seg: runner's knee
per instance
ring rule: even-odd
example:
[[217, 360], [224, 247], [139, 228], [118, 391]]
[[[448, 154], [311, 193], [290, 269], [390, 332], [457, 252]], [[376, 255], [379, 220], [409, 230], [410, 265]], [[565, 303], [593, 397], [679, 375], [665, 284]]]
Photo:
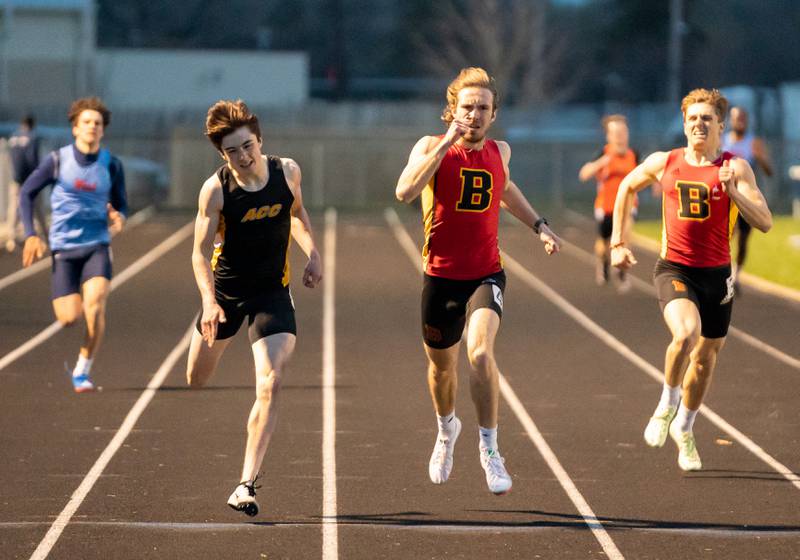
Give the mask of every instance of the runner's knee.
[[672, 346], [682, 353], [689, 353], [694, 349], [700, 337], [700, 330], [698, 326], [689, 324], [683, 324], [674, 330], [672, 338]]
[[704, 377], [710, 375], [716, 362], [717, 355], [719, 350], [718, 348], [705, 348], [703, 349], [695, 349], [692, 353], [691, 358], [698, 376]]
[[105, 302], [101, 300], [94, 301], [89, 301], [84, 304], [84, 312], [88, 320], [93, 322], [103, 315], [105, 311]]
[[492, 365], [494, 361], [494, 358], [492, 354], [486, 346], [482, 345], [468, 350], [468, 358], [473, 369], [478, 373], [489, 373], [492, 369]]
[[452, 378], [455, 373], [454, 369], [445, 367], [441, 364], [437, 364], [431, 361], [429, 364], [429, 373], [437, 383], [443, 382], [448, 380]]
[[274, 370], [265, 373], [257, 374], [256, 389], [256, 396], [259, 401], [270, 401], [279, 393], [281, 386], [281, 379], [279, 374]]
[[56, 313], [56, 317], [60, 324], [64, 327], [70, 327], [74, 325], [79, 321], [80, 317], [80, 309], [70, 309], [68, 310], [61, 310]]

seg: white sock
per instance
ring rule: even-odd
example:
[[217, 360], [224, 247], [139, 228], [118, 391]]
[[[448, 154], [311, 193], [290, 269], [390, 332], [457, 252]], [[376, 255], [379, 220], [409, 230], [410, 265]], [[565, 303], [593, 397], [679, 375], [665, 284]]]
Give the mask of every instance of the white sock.
[[83, 355], [79, 355], [77, 362], [73, 371], [73, 376], [78, 376], [91, 373], [90, 372], [93, 360], [94, 359], [84, 357]]
[[451, 436], [455, 425], [453, 421], [455, 418], [455, 411], [446, 416], [441, 416], [437, 415], [437, 421], [440, 435]]
[[480, 447], [490, 449], [497, 450], [497, 428], [492, 429], [481, 427], [479, 426]]
[[677, 408], [680, 402], [681, 396], [681, 385], [673, 387], [664, 382], [660, 400], [656, 409], [657, 413], [665, 411], [667, 407]]
[[698, 410], [691, 410], [685, 407], [683, 403], [681, 403], [674, 421], [681, 432], [691, 432]]

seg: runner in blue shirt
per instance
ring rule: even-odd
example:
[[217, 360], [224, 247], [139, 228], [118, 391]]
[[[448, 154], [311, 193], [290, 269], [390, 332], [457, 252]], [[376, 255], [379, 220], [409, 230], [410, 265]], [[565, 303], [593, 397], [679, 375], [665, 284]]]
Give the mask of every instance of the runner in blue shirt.
[[120, 161], [99, 145], [110, 120], [110, 112], [98, 97], [76, 99], [71, 106], [68, 115], [75, 141], [48, 155], [24, 183], [21, 190], [20, 207], [26, 237], [22, 258], [25, 268], [45, 254], [46, 244], [36, 233], [33, 226], [33, 207], [36, 196], [47, 186], [53, 185], [51, 200], [52, 213], [49, 240], [52, 256], [52, 301], [56, 319], [65, 326], [73, 325], [83, 314], [86, 322], [86, 332], [72, 376], [74, 390], [79, 393], [96, 390], [89, 373], [105, 329], [105, 309], [112, 274], [110, 238], [124, 227], [127, 214], [127, 205], [123, 170]]

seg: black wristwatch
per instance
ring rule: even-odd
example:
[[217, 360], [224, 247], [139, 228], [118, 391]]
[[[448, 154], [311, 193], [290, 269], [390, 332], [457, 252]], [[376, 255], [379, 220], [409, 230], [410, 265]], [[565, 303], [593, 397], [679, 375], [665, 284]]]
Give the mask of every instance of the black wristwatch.
[[549, 223], [546, 218], [542, 217], [538, 218], [533, 225], [533, 229], [534, 233], [538, 235], [540, 233], [540, 229], [541, 225], [549, 225]]

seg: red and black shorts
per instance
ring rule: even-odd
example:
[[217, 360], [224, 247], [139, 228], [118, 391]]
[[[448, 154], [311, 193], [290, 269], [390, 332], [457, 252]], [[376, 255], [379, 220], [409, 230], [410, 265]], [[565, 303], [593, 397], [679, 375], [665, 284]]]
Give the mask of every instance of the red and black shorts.
[[688, 299], [695, 304], [699, 311], [701, 322], [701, 335], [706, 338], [721, 338], [726, 336], [731, 320], [734, 285], [730, 265], [719, 267], [690, 267], [659, 258], [654, 268], [654, 282], [661, 311], [671, 300], [683, 298]]
[[456, 280], [432, 276], [425, 273], [422, 294], [422, 328], [424, 341], [427, 346], [439, 349], [449, 348], [460, 341], [466, 322], [467, 315], [480, 308], [488, 308], [494, 310], [502, 318], [503, 298], [506, 282], [506, 275], [502, 270], [491, 275], [473, 280]]

